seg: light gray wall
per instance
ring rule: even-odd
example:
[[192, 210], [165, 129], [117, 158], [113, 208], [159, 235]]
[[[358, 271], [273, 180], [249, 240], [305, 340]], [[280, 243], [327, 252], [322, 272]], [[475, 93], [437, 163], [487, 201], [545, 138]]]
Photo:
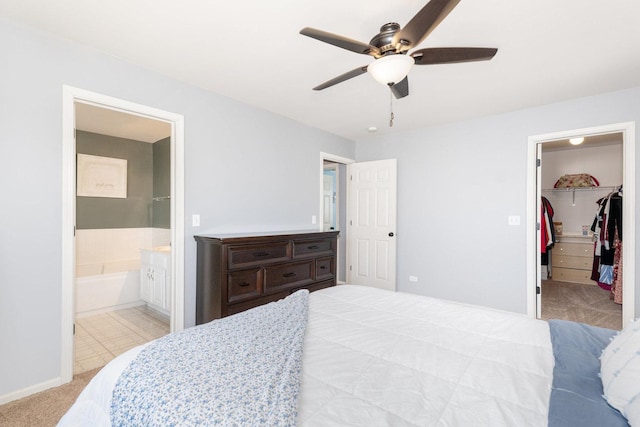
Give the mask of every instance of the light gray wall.
[[[0, 128], [3, 134], [0, 149], [0, 182], [4, 183], [0, 225], [0, 397], [54, 380], [60, 376], [62, 239], [62, 88], [64, 84], [184, 115], [185, 121], [185, 324], [193, 326], [195, 315], [195, 234], [217, 230], [252, 229], [311, 228], [311, 216], [319, 212], [319, 152], [326, 152], [349, 158], [354, 158], [354, 143], [275, 115], [158, 75], [78, 45], [18, 26], [0, 17]], [[190, 227], [191, 214], [200, 214], [202, 227]]]
[[[527, 140], [529, 136], [624, 122], [640, 121], [640, 87], [629, 90], [595, 96], [473, 120], [402, 133], [393, 133], [370, 140], [356, 142], [356, 160], [361, 161], [397, 158], [398, 164], [398, 290], [477, 304], [526, 313], [526, 240]], [[520, 215], [522, 222], [520, 226], [507, 226], [508, 215]], [[640, 308], [640, 286], [636, 283], [636, 317]], [[640, 201], [640, 185], [636, 184], [636, 206]], [[408, 275], [418, 276], [418, 283], [408, 282]], [[629, 143], [636, 144], [640, 134], [636, 129], [636, 140]], [[636, 149], [636, 168], [640, 151]]]

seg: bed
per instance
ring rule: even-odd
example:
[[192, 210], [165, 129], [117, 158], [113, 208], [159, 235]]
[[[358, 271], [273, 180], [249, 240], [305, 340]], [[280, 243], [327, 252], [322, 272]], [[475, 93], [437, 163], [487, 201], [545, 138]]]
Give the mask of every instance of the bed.
[[[546, 322], [511, 313], [403, 293], [351, 285], [342, 285], [314, 292], [300, 291], [283, 300], [168, 336], [169, 347], [156, 348], [155, 342], [131, 350], [110, 362], [94, 378], [60, 422], [59, 426], [162, 425], [247, 425], [350, 426], [617, 426], [637, 425], [640, 414], [640, 355], [640, 324], [634, 321], [622, 333], [571, 322]], [[171, 381], [194, 388], [184, 392], [172, 385], [165, 392], [155, 391]], [[197, 419], [189, 419], [202, 405], [211, 407]], [[191, 368], [173, 365], [181, 357], [191, 362]], [[138, 380], [155, 376], [157, 382], [138, 385]], [[200, 349], [209, 346], [214, 354], [199, 355]], [[184, 409], [180, 414], [166, 415], [177, 407]], [[602, 397], [603, 383], [611, 400]], [[220, 349], [224, 343], [232, 342], [231, 349]], [[246, 344], [236, 343], [251, 335]], [[609, 403], [617, 399], [618, 410]], [[203, 402], [189, 408], [199, 398]], [[175, 336], [185, 335], [181, 342]]]

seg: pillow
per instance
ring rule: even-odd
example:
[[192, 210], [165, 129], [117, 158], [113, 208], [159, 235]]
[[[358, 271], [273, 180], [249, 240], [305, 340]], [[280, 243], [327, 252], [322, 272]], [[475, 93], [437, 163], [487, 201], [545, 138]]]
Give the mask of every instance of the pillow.
[[639, 395], [628, 404], [626, 405], [624, 411], [626, 416], [629, 423], [632, 427], [636, 427], [640, 426], [640, 396]]
[[612, 340], [605, 348], [601, 356], [601, 378], [603, 386], [604, 396], [608, 403], [626, 416], [626, 411], [637, 412], [636, 405], [640, 405], [640, 368], [640, 319], [631, 322], [618, 334]]

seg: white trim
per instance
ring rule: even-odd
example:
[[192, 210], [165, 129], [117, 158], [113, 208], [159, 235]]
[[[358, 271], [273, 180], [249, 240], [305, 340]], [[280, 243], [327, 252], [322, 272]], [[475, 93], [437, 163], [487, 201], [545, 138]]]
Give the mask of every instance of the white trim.
[[[323, 232], [324, 217], [323, 200], [324, 188], [323, 176], [324, 168], [324, 162], [327, 161], [347, 165], [355, 163], [354, 159], [339, 156], [324, 152], [320, 152], [319, 167], [319, 213], [318, 217], [319, 221], [319, 230]], [[344, 258], [348, 265], [349, 250], [348, 237], [346, 232], [347, 224], [341, 224], [340, 234], [345, 240], [346, 253]], [[336, 266], [336, 271], [339, 272], [341, 267], [341, 256], [339, 252], [340, 243], [337, 249], [338, 252]], [[344, 196], [345, 208], [347, 211], [347, 218], [349, 217], [348, 212], [349, 203], [348, 202], [348, 192]], [[348, 282], [335, 280], [337, 284], [343, 284]], [[349, 273], [349, 272], [345, 270], [345, 280]], [[339, 178], [342, 179], [347, 179], [347, 176]], [[338, 185], [338, 192], [339, 190], [339, 183]]]
[[63, 383], [59, 377], [53, 379], [21, 389], [4, 395], [0, 396], [0, 406], [10, 402], [32, 395], [39, 392], [47, 390], [51, 388], [60, 386]]
[[166, 122], [171, 125], [171, 195], [172, 278], [171, 331], [178, 331], [184, 329], [184, 116], [100, 94], [69, 86], [63, 84], [63, 117], [62, 136], [63, 140], [62, 179], [62, 240], [61, 353], [61, 376], [58, 383], [65, 383], [71, 381], [73, 376], [73, 331], [74, 317], [75, 244], [74, 239], [75, 217], [75, 179], [76, 169], [75, 156], [76, 152], [75, 135], [75, 103], [80, 102]]
[[324, 216], [323, 201], [324, 184], [323, 179], [324, 161], [328, 161], [347, 165], [355, 162], [355, 160], [323, 152], [320, 152], [319, 167], [319, 214], [318, 216], [319, 230], [323, 231]]
[[[323, 178], [325, 172], [329, 170], [334, 172], [335, 176], [335, 205], [334, 209], [338, 218], [337, 222], [339, 223], [339, 213], [340, 205], [339, 201], [341, 195], [339, 189], [340, 177], [338, 165], [335, 163], [331, 163], [333, 164], [325, 165], [323, 163]], [[322, 228], [320, 229], [324, 230], [324, 198], [323, 196], [322, 202], [320, 209], [323, 214], [320, 218], [323, 221], [321, 222]], [[324, 181], [322, 190], [324, 195]], [[340, 227], [337, 228], [339, 231]]]
[[530, 317], [536, 317], [536, 286], [539, 270], [537, 263], [537, 234], [536, 225], [539, 207], [540, 189], [536, 182], [536, 151], [538, 144], [560, 139], [567, 139], [572, 137], [614, 133], [622, 132], [623, 136], [623, 189], [624, 193], [623, 210], [624, 225], [623, 230], [624, 249], [623, 254], [623, 296], [622, 319], [624, 327], [635, 315], [635, 246], [636, 242], [635, 221], [635, 193], [636, 189], [635, 172], [635, 121], [533, 136], [528, 137], [527, 176], [527, 313]]

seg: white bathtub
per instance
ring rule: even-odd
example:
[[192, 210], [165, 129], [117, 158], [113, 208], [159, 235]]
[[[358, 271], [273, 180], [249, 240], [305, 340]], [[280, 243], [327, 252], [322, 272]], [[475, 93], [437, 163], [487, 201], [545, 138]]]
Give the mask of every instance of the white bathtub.
[[76, 316], [81, 317], [119, 309], [128, 308], [145, 304], [140, 297], [140, 259], [123, 261], [76, 265]]

